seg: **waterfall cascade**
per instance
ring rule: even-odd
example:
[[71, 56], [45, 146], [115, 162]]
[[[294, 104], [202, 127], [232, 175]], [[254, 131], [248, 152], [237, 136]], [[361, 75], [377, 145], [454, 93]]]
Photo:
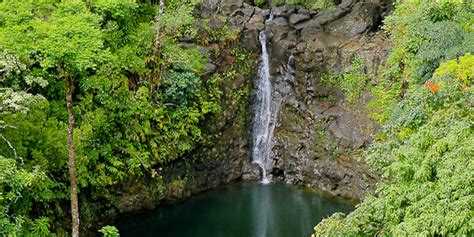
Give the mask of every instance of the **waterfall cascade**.
[[[259, 39], [262, 51], [261, 53], [258, 77], [255, 82], [255, 86], [256, 94], [254, 104], [254, 115], [252, 133], [252, 140], [253, 144], [252, 151], [252, 163], [258, 165], [261, 170], [262, 174], [261, 183], [269, 183], [270, 179], [267, 175], [267, 161], [270, 155], [272, 147], [273, 131], [276, 124], [280, 106], [287, 93], [279, 91], [274, 91], [271, 80], [269, 54], [267, 47], [267, 41], [266, 28], [259, 33]], [[295, 72], [292, 66], [294, 59], [293, 55], [289, 55], [288, 62], [284, 70], [287, 72], [278, 80], [277, 85], [286, 84], [290, 81], [294, 80], [294, 74]], [[273, 15], [271, 13], [266, 21], [266, 25], [273, 19]]]
[[256, 90], [255, 107], [252, 136], [253, 143], [252, 156], [252, 163], [256, 164], [262, 169], [262, 183], [268, 183], [270, 182], [266, 174], [265, 163], [270, 151], [270, 146], [271, 140], [270, 133], [271, 107], [272, 91], [269, 60], [269, 56], [267, 48], [267, 39], [265, 30], [262, 30], [259, 35], [259, 39], [262, 50], [260, 61], [259, 72], [258, 77], [255, 83]]

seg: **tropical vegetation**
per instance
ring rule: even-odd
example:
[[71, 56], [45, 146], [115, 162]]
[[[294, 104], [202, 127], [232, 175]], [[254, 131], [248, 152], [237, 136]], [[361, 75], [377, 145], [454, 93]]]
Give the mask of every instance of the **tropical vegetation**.
[[391, 36], [393, 47], [384, 74], [379, 83], [372, 91], [374, 98], [369, 105], [373, 112], [372, 118], [383, 125], [383, 129], [378, 136], [378, 140], [366, 152], [366, 160], [381, 178], [375, 193], [367, 196], [355, 211], [346, 216], [340, 213], [335, 214], [318, 225], [315, 229], [315, 236], [474, 236], [474, 100], [474, 73], [474, 5], [469, 1], [405, 1], [397, 4], [395, 12], [385, 20], [385, 28]]

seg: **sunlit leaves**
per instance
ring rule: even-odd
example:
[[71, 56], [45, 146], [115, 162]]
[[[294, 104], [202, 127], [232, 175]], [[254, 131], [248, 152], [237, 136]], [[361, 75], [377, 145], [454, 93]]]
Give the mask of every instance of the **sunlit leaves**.
[[369, 107], [375, 112], [370, 116], [380, 122], [384, 122], [388, 120], [393, 110], [397, 108], [399, 102], [409, 90], [416, 90], [418, 86], [431, 79], [434, 71], [443, 61], [456, 59], [466, 53], [472, 52], [474, 45], [474, 32], [472, 26], [473, 13], [470, 1], [445, 0], [441, 1], [406, 1], [396, 4], [395, 12], [386, 18], [384, 27], [391, 36], [392, 48], [390, 55], [387, 61], [387, 68], [380, 79], [382, 85], [378, 85], [374, 90], [374, 98]]
[[49, 224], [47, 218], [39, 218], [35, 220], [22, 216], [30, 211], [32, 207], [27, 204], [34, 200], [44, 200], [45, 197], [51, 196], [49, 193], [49, 182], [51, 182], [44, 172], [40, 171], [39, 167], [35, 167], [31, 172], [25, 169], [18, 168], [15, 160], [0, 156], [0, 235], [8, 235], [12, 233], [21, 234], [27, 234], [29, 229], [23, 227], [32, 227], [32, 234], [37, 233], [49, 234]]
[[5, 39], [0, 45], [10, 52], [20, 56], [22, 60], [31, 59], [34, 61], [38, 61], [44, 70], [51, 68], [56, 68], [61, 64], [71, 75], [83, 73], [87, 69], [95, 69], [98, 61], [104, 60], [106, 55], [102, 50], [102, 38], [100, 30], [98, 26], [100, 19], [97, 15], [91, 14], [87, 9], [85, 3], [64, 3], [48, 8], [51, 12], [47, 15], [43, 16], [37, 16], [32, 13], [37, 9], [30, 5], [31, 9], [24, 9], [29, 3], [5, 4], [5, 8], [10, 9], [20, 8], [25, 12], [19, 12], [14, 10], [6, 11], [10, 14], [7, 18], [17, 19], [19, 14], [24, 14], [31, 13], [32, 15], [19, 23], [14, 20], [5, 22], [5, 25], [0, 32]]
[[158, 23], [163, 30], [166, 36], [173, 38], [178, 38], [184, 36], [195, 36], [196, 32], [192, 25], [196, 20], [193, 15], [192, 16], [196, 3], [176, 2], [170, 1], [170, 4], [167, 4], [166, 9], [166, 13], [161, 16], [158, 20]]
[[466, 86], [470, 86], [472, 83], [474, 75], [474, 55], [469, 53], [456, 60], [450, 60], [443, 63], [440, 66], [434, 73], [434, 78], [442, 78], [443, 76], [447, 76], [455, 79], [461, 83]]

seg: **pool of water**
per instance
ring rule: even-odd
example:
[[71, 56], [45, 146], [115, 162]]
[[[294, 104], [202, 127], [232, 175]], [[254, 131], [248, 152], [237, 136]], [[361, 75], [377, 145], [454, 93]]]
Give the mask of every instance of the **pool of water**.
[[121, 237], [134, 236], [187, 237], [291, 237], [310, 236], [313, 231], [313, 227], [326, 217], [335, 212], [342, 212], [347, 213], [355, 209], [351, 204], [313, 192], [301, 190], [292, 186], [279, 183], [266, 184], [254, 183], [247, 183], [228, 186], [199, 194], [179, 203], [159, 207], [152, 211], [145, 213], [123, 217], [116, 225], [120, 232]]

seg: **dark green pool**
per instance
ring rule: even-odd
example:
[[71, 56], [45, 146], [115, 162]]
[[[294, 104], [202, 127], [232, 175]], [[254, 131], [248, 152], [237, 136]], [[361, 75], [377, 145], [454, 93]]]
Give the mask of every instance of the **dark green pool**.
[[313, 227], [325, 217], [339, 211], [347, 213], [353, 210], [353, 206], [349, 204], [311, 192], [304, 191], [288, 185], [278, 183], [268, 184], [251, 183], [245, 184], [233, 185], [200, 194], [176, 204], [160, 207], [150, 212], [138, 215], [124, 217], [117, 225], [122, 237], [131, 236], [188, 237], [291, 237], [310, 236], [313, 231]]

